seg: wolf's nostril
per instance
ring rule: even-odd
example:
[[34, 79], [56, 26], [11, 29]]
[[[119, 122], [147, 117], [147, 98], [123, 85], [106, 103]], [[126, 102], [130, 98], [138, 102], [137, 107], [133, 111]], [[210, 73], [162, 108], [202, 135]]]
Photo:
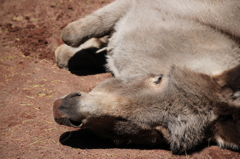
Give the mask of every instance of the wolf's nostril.
[[70, 94], [65, 98], [72, 98], [77, 96], [81, 96], [81, 93], [79, 92], [75, 92]]

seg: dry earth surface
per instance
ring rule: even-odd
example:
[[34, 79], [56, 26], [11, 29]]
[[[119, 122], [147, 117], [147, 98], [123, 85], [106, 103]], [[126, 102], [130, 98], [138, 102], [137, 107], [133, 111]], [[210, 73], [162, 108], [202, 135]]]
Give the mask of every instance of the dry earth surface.
[[52, 115], [52, 104], [58, 97], [71, 92], [79, 90], [87, 92], [104, 79], [112, 76], [108, 73], [103, 74], [84, 76], [77, 76], [72, 74], [67, 71], [59, 69], [54, 62], [54, 51], [58, 45], [62, 43], [60, 37], [61, 29], [68, 23], [86, 15], [112, 1], [113, 0], [6, 0], [0, 0], [0, 84], [0, 158], [6, 159], [43, 158], [62, 158], [66, 159], [81, 158], [107, 159], [114, 158], [126, 159], [131, 158], [143, 159], [148, 158], [228, 158], [240, 158], [239, 152], [221, 149], [213, 145], [206, 146], [192, 153], [187, 153], [181, 156], [173, 155], [169, 150], [165, 150], [154, 148], [148, 148], [129, 145], [116, 146], [105, 139], [101, 139], [84, 130], [79, 130], [59, 125], [55, 123]]

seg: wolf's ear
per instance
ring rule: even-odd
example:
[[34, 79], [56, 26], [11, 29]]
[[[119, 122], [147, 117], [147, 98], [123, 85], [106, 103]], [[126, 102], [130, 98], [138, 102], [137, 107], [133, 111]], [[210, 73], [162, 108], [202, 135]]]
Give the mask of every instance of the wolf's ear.
[[212, 127], [215, 140], [220, 147], [231, 148], [229, 149], [239, 150], [240, 148], [240, 120], [234, 120], [230, 118], [221, 118], [223, 119], [218, 119]]
[[[239, 65], [233, 68], [228, 70], [217, 76], [213, 77], [213, 79], [221, 88], [220, 95], [223, 102], [227, 103], [232, 106], [236, 108], [237, 108], [237, 112], [239, 112], [240, 106], [240, 63]], [[239, 114], [236, 116], [240, 116]], [[236, 114], [235, 112], [234, 114]]]
[[214, 81], [221, 87], [220, 95], [222, 101], [223, 99], [223, 103], [219, 104], [217, 108], [217, 112], [221, 117], [216, 122], [212, 128], [214, 129], [214, 132], [213, 132], [215, 140], [221, 148], [222, 147], [231, 148], [236, 150], [240, 150], [240, 95], [240, 63], [239, 65], [233, 68], [228, 70], [217, 76], [213, 77]]
[[235, 92], [240, 91], [240, 63], [239, 65], [229, 70], [225, 71], [221, 74], [217, 76], [216, 76], [213, 78], [220, 87], [224, 88], [224, 87], [226, 88], [227, 87], [232, 89], [234, 93]]

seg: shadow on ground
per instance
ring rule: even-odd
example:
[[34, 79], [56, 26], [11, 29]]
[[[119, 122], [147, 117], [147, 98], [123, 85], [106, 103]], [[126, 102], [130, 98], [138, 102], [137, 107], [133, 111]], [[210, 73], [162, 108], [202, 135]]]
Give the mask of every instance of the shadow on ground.
[[105, 73], [107, 72], [105, 67], [106, 63], [106, 51], [103, 51], [99, 53], [97, 53], [98, 49], [96, 48], [88, 48], [90, 49], [85, 49], [81, 50], [78, 52], [72, 57], [70, 59], [68, 62], [69, 71], [74, 74], [78, 75], [79, 76], [93, 75], [96, 74]]
[[[113, 142], [112, 140], [100, 137], [93, 133], [87, 129], [79, 129], [81, 130], [73, 131], [69, 131], [64, 133], [60, 136], [59, 141], [62, 145], [68, 146], [73, 148], [86, 149], [109, 149], [113, 148], [124, 149], [130, 149], [149, 150], [160, 150], [160, 149], [169, 151], [169, 149], [170, 149], [168, 144], [150, 145], [142, 145], [129, 143], [127, 144], [121, 144], [119, 145]], [[209, 142], [210, 143], [205, 143], [195, 148], [195, 150], [186, 152], [179, 155], [184, 155], [188, 154], [189, 155], [194, 154], [194, 153], [203, 151], [205, 148], [211, 146], [216, 145], [215, 143]], [[234, 151], [237, 152], [239, 151]]]
[[160, 149], [169, 150], [169, 146], [167, 144], [155, 145], [150, 145], [152, 146], [146, 145], [139, 145], [128, 143], [130, 144], [119, 144], [119, 145], [113, 142], [112, 140], [100, 137], [99, 137], [87, 129], [79, 129], [81, 130], [73, 131], [69, 131], [64, 133], [60, 136], [59, 140], [61, 144], [75, 148], [86, 149], [104, 149], [115, 148], [134, 149], [144, 149], [148, 150], [155, 149]]

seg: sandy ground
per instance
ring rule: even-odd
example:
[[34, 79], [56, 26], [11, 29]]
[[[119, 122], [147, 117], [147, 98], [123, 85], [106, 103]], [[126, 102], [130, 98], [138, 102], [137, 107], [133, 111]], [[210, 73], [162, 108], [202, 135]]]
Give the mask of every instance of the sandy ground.
[[52, 111], [53, 102], [60, 96], [79, 90], [87, 92], [104, 79], [111, 77], [108, 73], [103, 74], [84, 76], [77, 76], [72, 74], [67, 71], [59, 69], [54, 62], [54, 51], [58, 45], [62, 43], [60, 39], [60, 33], [62, 28], [68, 23], [86, 15], [112, 1], [112, 0], [29, 0], [0, 0], [0, 95], [0, 158], [6, 159], [43, 158], [62, 158], [66, 159], [81, 158], [107, 159], [118, 158], [122, 159], [169, 158], [224, 158], [228, 159], [233, 158], [240, 158], [239, 152], [221, 149], [213, 145], [208, 145], [192, 153], [187, 153], [181, 156], [172, 155], [171, 151], [154, 148], [150, 148], [146, 149], [145, 147], [129, 145], [116, 146], [103, 139], [98, 138], [87, 131], [74, 129], [56, 124], [53, 118]]

